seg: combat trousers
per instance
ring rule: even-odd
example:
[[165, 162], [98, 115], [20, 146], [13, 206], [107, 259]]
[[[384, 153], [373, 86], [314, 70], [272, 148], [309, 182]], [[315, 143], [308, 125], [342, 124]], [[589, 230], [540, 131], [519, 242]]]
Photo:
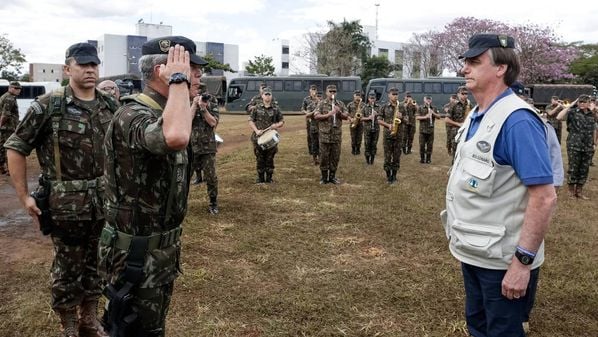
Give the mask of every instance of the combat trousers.
[[309, 152], [311, 156], [315, 155], [319, 155], [320, 153], [319, 132], [316, 128], [316, 130], [308, 131], [308, 135], [311, 134], [309, 137], [311, 137], [310, 150]]
[[420, 155], [424, 156], [424, 155], [429, 158], [431, 158], [432, 150], [433, 152], [434, 133], [420, 133], [419, 137], [420, 151]]
[[384, 163], [383, 167], [385, 171], [393, 170], [398, 171], [400, 167], [400, 160], [402, 147], [402, 143], [400, 137], [390, 138], [385, 136], [383, 141], [384, 149]]
[[52, 287], [52, 309], [67, 309], [81, 304], [84, 299], [96, 299], [100, 297], [103, 285], [97, 269], [98, 263], [97, 255], [99, 238], [104, 220], [87, 221], [62, 221], [55, 224], [55, 228], [51, 236], [54, 248], [54, 258], [51, 269]]
[[313, 153], [313, 142], [314, 142], [313, 138], [313, 134], [311, 131], [311, 124], [309, 119], [306, 119], [306, 126], [307, 142], [308, 150], [310, 155], [313, 155], [317, 153]]
[[454, 156], [456, 150], [457, 144], [455, 137], [459, 128], [453, 126], [449, 126], [447, 130], [447, 144], [449, 148], [450, 153]]
[[7, 164], [6, 150], [3, 145], [10, 136], [14, 131], [8, 130], [1, 130], [0, 133], [0, 166]]
[[567, 149], [568, 159], [568, 178], [567, 183], [570, 184], [584, 185], [588, 177], [589, 169], [593, 155], [593, 151], [583, 151], [573, 150], [568, 147]]
[[371, 156], [375, 156], [377, 151], [377, 145], [379, 137], [379, 129], [366, 129], [364, 133], [364, 152], [366, 157]]
[[335, 143], [326, 143], [320, 142], [320, 153], [321, 157], [320, 162], [320, 169], [324, 171], [328, 170], [336, 173], [340, 157], [341, 149], [341, 142]]
[[363, 137], [363, 126], [360, 122], [355, 128], [350, 128], [351, 144], [353, 150], [354, 148], [354, 152], [360, 151]]
[[559, 122], [549, 122], [549, 124], [551, 124], [555, 130], [559, 144], [561, 144], [562, 128], [562, 122], [558, 121]]
[[256, 157], [256, 169], [259, 174], [265, 174], [263, 173], [272, 174], [275, 168], [274, 163], [274, 158], [277, 152], [278, 148], [277, 146], [267, 150], [263, 150], [257, 145], [257, 141], [253, 143], [254, 149], [254, 153]]
[[414, 139], [414, 137], [416, 129], [416, 125], [414, 124], [407, 124], [405, 125], [406, 133], [405, 143], [404, 145], [406, 148], [410, 150], [412, 147]]
[[206, 153], [204, 154], [194, 154], [194, 164], [193, 166], [195, 170], [201, 170], [203, 173], [203, 178], [206, 183], [207, 187], [208, 196], [212, 199], [216, 199], [218, 194], [218, 180], [216, 170], [216, 153]]

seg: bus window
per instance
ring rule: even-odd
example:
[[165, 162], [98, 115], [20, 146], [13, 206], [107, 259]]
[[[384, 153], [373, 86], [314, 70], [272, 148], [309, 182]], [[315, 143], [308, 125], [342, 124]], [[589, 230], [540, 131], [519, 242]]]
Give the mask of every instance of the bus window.
[[307, 82], [307, 86], [302, 90], [304, 91], [308, 91], [310, 86], [312, 85], [316, 85], [317, 89], [318, 92], [322, 93], [324, 89], [326, 88], [322, 86], [322, 81], [320, 80], [308, 80]]
[[281, 80], [277, 80], [275, 81], [271, 81], [273, 82], [271, 86], [269, 87], [271, 87], [273, 91], [283, 91], [283, 81]]
[[302, 81], [298, 80], [286, 80], [288, 81], [284, 81], [285, 89], [285, 91], [303, 91], [303, 88]]
[[232, 102], [238, 99], [242, 96], [242, 88], [238, 86], [231, 85], [228, 90], [228, 96], [227, 94], [228, 99], [227, 102]]
[[443, 93], [448, 94], [455, 94], [460, 86], [464, 84], [458, 83], [443, 83]]
[[342, 91], [347, 92], [353, 92], [356, 90], [355, 83], [354, 81], [342, 81]]
[[422, 91], [422, 83], [420, 82], [408, 82], [406, 83], [405, 84], [405, 91], [408, 91], [412, 93], [421, 93]]
[[400, 93], [404, 92], [404, 83], [398, 82], [389, 82], [387, 86], [387, 91], [391, 88], [397, 88]]
[[442, 83], [438, 82], [428, 82], [424, 83], [424, 92], [427, 94], [433, 94], [442, 93]]
[[251, 81], [247, 81], [247, 91], [259, 91], [259, 86], [261, 82], [262, 81], [249, 80]]

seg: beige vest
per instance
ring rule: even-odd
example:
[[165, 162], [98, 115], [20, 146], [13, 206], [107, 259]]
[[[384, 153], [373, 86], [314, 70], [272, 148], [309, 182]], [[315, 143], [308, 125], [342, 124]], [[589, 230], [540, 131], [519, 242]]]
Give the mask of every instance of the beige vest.
[[[449, 242], [450, 251], [459, 261], [483, 268], [501, 270], [507, 269], [512, 259], [519, 240], [529, 196], [527, 190], [511, 166], [497, 164], [493, 156], [495, 141], [506, 119], [517, 109], [529, 109], [529, 105], [515, 95], [512, 94], [502, 98], [491, 107], [485, 114], [476, 133], [469, 140], [464, 141], [472, 119], [467, 118], [463, 126], [459, 129], [457, 137], [461, 138], [457, 147], [455, 161], [451, 171], [446, 193], [446, 207], [441, 216]], [[539, 267], [544, 261], [544, 243], [542, 243], [531, 268]]]

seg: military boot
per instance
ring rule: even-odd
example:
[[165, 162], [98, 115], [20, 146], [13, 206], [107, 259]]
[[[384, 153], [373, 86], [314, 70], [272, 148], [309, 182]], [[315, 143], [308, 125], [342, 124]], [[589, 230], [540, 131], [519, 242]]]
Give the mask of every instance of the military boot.
[[356, 146], [356, 148], [355, 152], [357, 152], [354, 154], [358, 155], [361, 154], [360, 150], [361, 146], [359, 145], [360, 146]]
[[328, 170], [321, 170], [321, 175], [320, 184], [327, 184], [329, 182], [328, 179]]
[[259, 172], [257, 173], [256, 184], [261, 184], [265, 182], [264, 173], [265, 172]]
[[568, 195], [570, 198], [574, 198], [578, 197], [575, 195], [577, 194], [576, 189], [576, 185], [574, 184], [568, 184]]
[[272, 177], [273, 173], [272, 172], [269, 172], [265, 173], [265, 183], [273, 183], [273, 181]]
[[340, 182], [335, 176], [335, 171], [329, 171], [329, 183], [336, 184], [340, 184]]
[[98, 299], [94, 299], [92, 300], [87, 300], [82, 303], [80, 307], [79, 318], [79, 331], [80, 337], [108, 337], [107, 333], [105, 332], [98, 319], [97, 313]]
[[575, 196], [580, 199], [585, 200], [590, 200], [590, 198], [584, 195], [583, 192], [583, 185], [578, 184], [576, 188], [576, 191]]
[[375, 155], [371, 155], [370, 158], [370, 165], [373, 165], [374, 163]]
[[76, 306], [72, 308], [64, 309], [57, 309], [55, 310], [59, 317], [61, 325], [62, 336], [67, 337], [79, 337], [79, 329], [78, 324], [77, 311]]
[[391, 184], [395, 184], [397, 182], [396, 173], [397, 175], [397, 170], [391, 170]]
[[209, 209], [209, 213], [215, 215], [219, 213], [217, 202], [217, 198], [215, 197], [210, 197]]
[[392, 182], [391, 177], [391, 170], [385, 170], [387, 179], [387, 183], [391, 184], [390, 183]]
[[422, 163], [422, 164], [426, 162], [425, 155], [424, 153], [420, 153], [420, 163]]
[[427, 164], [431, 164], [431, 154], [427, 154], [426, 157], [426, 162]]

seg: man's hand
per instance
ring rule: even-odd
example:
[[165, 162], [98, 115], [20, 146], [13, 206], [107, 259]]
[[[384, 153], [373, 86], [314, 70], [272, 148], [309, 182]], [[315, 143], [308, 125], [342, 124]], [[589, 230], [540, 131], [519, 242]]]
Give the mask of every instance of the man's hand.
[[170, 76], [175, 73], [183, 73], [190, 80], [191, 69], [190, 68], [190, 59], [189, 52], [185, 51], [184, 47], [177, 44], [173, 47], [170, 47], [168, 52], [167, 63], [160, 65], [159, 72], [159, 77], [167, 86], [170, 79]]
[[520, 298], [526, 295], [527, 288], [530, 278], [530, 267], [522, 264], [520, 262], [517, 258], [513, 257], [511, 264], [508, 269], [502, 281], [502, 295], [506, 297], [511, 300]]
[[39, 221], [38, 216], [42, 213], [40, 209], [37, 206], [35, 200], [31, 196], [27, 196], [22, 202], [25, 208], [28, 213], [32, 218], [34, 220], [34, 224], [36, 229], [39, 228]]

